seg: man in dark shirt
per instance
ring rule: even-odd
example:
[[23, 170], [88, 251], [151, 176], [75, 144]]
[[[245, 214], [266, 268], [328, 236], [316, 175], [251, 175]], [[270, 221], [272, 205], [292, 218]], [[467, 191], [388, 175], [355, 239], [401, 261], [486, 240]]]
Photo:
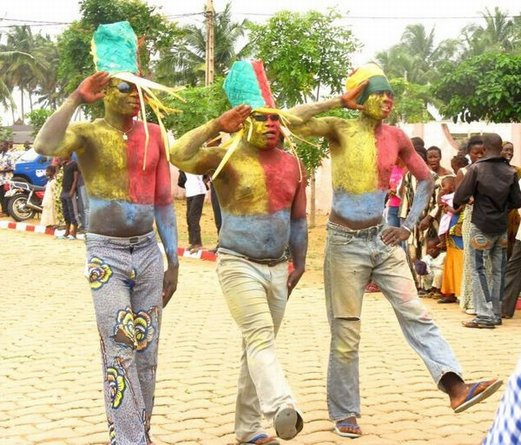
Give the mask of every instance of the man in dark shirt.
[[61, 239], [68, 239], [72, 240], [76, 239], [76, 234], [78, 223], [76, 219], [76, 213], [74, 203], [76, 199], [76, 194], [78, 182], [79, 171], [77, 163], [73, 160], [69, 156], [63, 166], [64, 171], [63, 175], [62, 190], [60, 198], [64, 218], [66, 226], [64, 235], [58, 237]]
[[[500, 154], [502, 147], [502, 141], [499, 135], [492, 133], [483, 135], [483, 143], [485, 150], [485, 157], [479, 160], [472, 165], [455, 193], [454, 200], [454, 208], [468, 202], [473, 196], [474, 204], [471, 221], [470, 242], [474, 250], [472, 258], [473, 280], [473, 294], [476, 313], [476, 318], [470, 321], [464, 321], [463, 326], [471, 328], [493, 328], [501, 323], [501, 299], [506, 261], [507, 233], [507, 216], [509, 209], [521, 207], [521, 193], [515, 171]], [[489, 280], [485, 271], [484, 260], [487, 252], [492, 266], [492, 272]]]

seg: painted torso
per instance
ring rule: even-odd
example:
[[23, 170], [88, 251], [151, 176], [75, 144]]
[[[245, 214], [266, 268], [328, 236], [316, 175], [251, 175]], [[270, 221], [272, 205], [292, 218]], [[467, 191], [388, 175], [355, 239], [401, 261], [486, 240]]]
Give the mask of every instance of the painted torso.
[[243, 143], [239, 149], [234, 153], [225, 167], [214, 183], [221, 206], [223, 222], [220, 233], [220, 246], [240, 253], [253, 258], [277, 258], [282, 255], [289, 239], [291, 218], [305, 217], [305, 197], [301, 195], [294, 206], [295, 197], [303, 183], [299, 183], [299, 169], [296, 159], [288, 153], [278, 149], [262, 151]]
[[159, 127], [153, 124], [148, 124], [150, 137], [146, 154], [146, 162], [144, 171], [143, 166], [145, 154], [145, 131], [143, 123], [139, 121], [135, 122], [133, 129], [128, 133], [128, 140], [124, 140], [121, 133], [109, 127], [101, 118], [91, 123], [71, 124], [72, 130], [82, 138], [82, 148], [77, 151], [78, 159], [90, 200], [89, 232], [118, 236], [131, 236], [146, 233], [152, 230], [154, 219], [154, 206], [170, 205], [171, 201], [169, 169], [160, 135]]
[[333, 203], [333, 214], [342, 221], [355, 227], [376, 224], [382, 219], [386, 194], [389, 190], [390, 176], [406, 137], [400, 129], [383, 124], [375, 126], [368, 122], [361, 119], [355, 120], [334, 119], [336, 138], [330, 142], [330, 149], [332, 165]]

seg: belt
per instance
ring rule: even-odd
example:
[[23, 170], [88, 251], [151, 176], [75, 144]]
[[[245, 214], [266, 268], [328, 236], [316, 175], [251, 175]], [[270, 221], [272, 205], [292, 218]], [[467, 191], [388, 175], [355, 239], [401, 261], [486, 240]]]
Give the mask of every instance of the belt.
[[346, 233], [352, 234], [355, 236], [368, 235], [373, 234], [377, 234], [382, 228], [385, 224], [379, 224], [365, 228], [361, 229], [352, 229], [346, 226], [341, 225], [330, 221], [327, 221], [327, 228], [328, 228]]
[[219, 248], [218, 253], [226, 254], [247, 260], [254, 263], [266, 265], [269, 267], [272, 267], [281, 263], [288, 261], [288, 257], [284, 254], [280, 257], [275, 259], [269, 258], [252, 258], [231, 250], [224, 248]]

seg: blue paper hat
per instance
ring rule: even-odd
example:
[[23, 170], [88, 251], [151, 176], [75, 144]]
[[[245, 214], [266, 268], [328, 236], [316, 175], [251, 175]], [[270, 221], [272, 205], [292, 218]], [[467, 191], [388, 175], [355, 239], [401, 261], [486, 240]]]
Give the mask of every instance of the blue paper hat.
[[122, 72], [138, 73], [137, 56], [137, 51], [138, 47], [136, 35], [128, 21], [119, 22], [99, 25], [93, 36], [91, 44], [91, 51], [97, 71], [105, 71], [111, 74]]
[[245, 104], [250, 106], [254, 109], [266, 107], [275, 108], [275, 105], [267, 78], [264, 69], [262, 61], [258, 60], [252, 61], [235, 61], [225, 80], [223, 87], [230, 103], [234, 107], [238, 105]]

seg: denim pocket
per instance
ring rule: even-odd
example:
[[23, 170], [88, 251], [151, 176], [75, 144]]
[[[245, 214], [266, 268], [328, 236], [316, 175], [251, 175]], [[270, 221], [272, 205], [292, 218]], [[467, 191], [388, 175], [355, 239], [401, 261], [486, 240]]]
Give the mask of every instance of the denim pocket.
[[352, 242], [352, 241], [355, 237], [354, 234], [345, 232], [329, 232], [328, 235], [328, 243], [332, 245], [336, 245], [340, 246], [347, 245]]

